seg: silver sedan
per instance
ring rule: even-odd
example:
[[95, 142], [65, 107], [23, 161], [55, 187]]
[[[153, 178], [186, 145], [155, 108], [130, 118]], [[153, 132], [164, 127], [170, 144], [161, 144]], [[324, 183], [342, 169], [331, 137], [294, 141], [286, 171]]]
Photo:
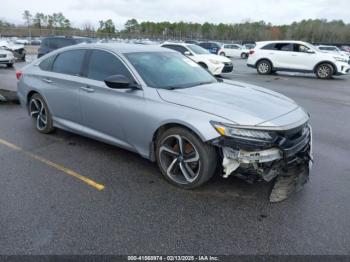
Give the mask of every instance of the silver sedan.
[[285, 199], [293, 192], [299, 190], [308, 179], [312, 159], [311, 152], [311, 131], [308, 114], [292, 100], [278, 93], [255, 86], [228, 80], [217, 79], [189, 58], [169, 49], [153, 46], [117, 44], [88, 44], [69, 47], [57, 50], [31, 63], [16, 74], [18, 79], [18, 95], [22, 105], [27, 109], [36, 129], [42, 133], [50, 133], [59, 128], [95, 139], [133, 151], [152, 161], [156, 161], [164, 177], [170, 182], [182, 188], [193, 189], [208, 181], [216, 173], [220, 173], [223, 177], [236, 176], [250, 182], [262, 180], [276, 182], [269, 200], [275, 202]]

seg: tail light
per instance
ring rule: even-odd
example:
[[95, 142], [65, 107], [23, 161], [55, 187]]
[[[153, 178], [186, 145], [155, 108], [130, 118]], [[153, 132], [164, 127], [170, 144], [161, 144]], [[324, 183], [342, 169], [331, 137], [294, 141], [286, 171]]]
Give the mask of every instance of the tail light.
[[249, 50], [249, 55], [252, 55], [256, 52], [254, 50]]
[[20, 79], [22, 76], [22, 71], [16, 71], [16, 76], [17, 80], [21, 80]]

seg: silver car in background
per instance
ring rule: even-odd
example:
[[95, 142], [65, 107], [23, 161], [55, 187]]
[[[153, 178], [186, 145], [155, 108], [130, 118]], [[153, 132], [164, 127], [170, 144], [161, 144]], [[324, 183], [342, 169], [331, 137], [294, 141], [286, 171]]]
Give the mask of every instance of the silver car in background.
[[275, 185], [270, 196], [270, 201], [275, 202], [285, 199], [293, 192], [299, 190], [308, 179], [312, 160], [311, 151], [311, 131], [308, 114], [292, 100], [278, 93], [255, 86], [230, 80], [217, 79], [196, 63], [175, 51], [155, 46], [124, 44], [86, 44], [59, 49], [33, 62], [16, 74], [18, 79], [18, 95], [22, 105], [27, 109], [38, 131], [42, 133], [51, 133], [56, 127], [133, 151], [152, 161], [156, 161], [162, 173], [166, 179], [177, 186], [187, 189], [193, 189], [208, 181], [216, 173], [221, 173], [225, 177], [233, 175], [251, 182], [261, 180], [270, 181], [275, 179]]

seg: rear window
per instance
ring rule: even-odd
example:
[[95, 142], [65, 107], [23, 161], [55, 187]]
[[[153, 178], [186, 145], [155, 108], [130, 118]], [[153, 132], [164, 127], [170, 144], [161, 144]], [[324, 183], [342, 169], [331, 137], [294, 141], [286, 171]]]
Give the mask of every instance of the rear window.
[[54, 55], [52, 56], [51, 56], [42, 61], [39, 65], [39, 68], [42, 70], [47, 71], [51, 71], [52, 67], [52, 64], [55, 59], [56, 56]]
[[187, 51], [188, 51], [185, 47], [177, 45], [163, 45], [162, 47], [168, 48], [179, 52], [183, 54]]
[[285, 51], [293, 51], [293, 44], [289, 43], [271, 43], [273, 44], [269, 44], [263, 47], [262, 49], [266, 50], [270, 50]]
[[73, 45], [75, 44], [73, 39], [61, 38], [54, 38], [50, 39], [50, 48], [55, 49], [57, 49], [68, 46]]
[[55, 60], [52, 69], [53, 72], [71, 75], [78, 76], [80, 75], [84, 58], [86, 50], [69, 50], [71, 51], [66, 51], [59, 54]]

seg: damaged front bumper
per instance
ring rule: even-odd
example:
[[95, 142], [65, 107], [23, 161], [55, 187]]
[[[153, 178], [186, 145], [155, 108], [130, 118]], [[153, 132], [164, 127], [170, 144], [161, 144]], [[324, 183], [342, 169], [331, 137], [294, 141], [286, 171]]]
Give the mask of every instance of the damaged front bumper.
[[222, 163], [224, 171], [223, 177], [226, 178], [231, 175], [241, 178], [249, 182], [253, 182], [258, 180], [271, 181], [275, 178], [275, 184], [270, 195], [270, 202], [278, 202], [287, 198], [294, 192], [299, 191], [308, 180], [310, 170], [312, 166], [312, 130], [310, 125], [305, 124], [301, 126], [285, 132], [279, 132], [275, 140], [271, 143], [260, 144], [243, 141], [238, 141], [227, 137], [223, 137], [211, 142], [215, 145], [221, 148], [223, 162]]

